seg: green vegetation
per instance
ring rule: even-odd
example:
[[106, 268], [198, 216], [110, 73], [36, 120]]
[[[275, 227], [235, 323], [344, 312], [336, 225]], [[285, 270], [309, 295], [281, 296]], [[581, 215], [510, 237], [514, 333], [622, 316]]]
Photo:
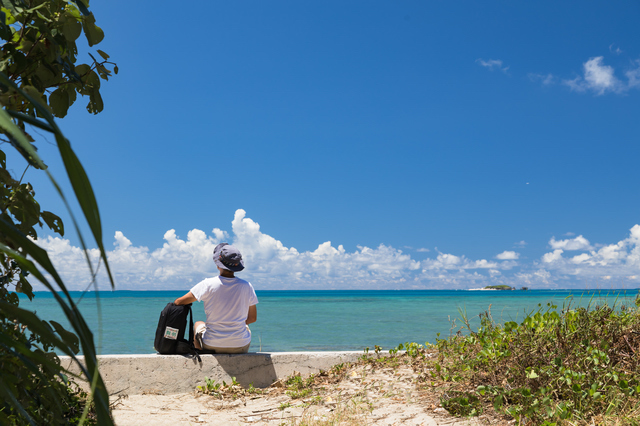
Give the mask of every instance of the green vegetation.
[[237, 382], [235, 377], [232, 377], [232, 381], [228, 384], [224, 381], [218, 382], [205, 376], [205, 385], [196, 387], [197, 391], [206, 395], [209, 395], [219, 399], [224, 399], [225, 397], [233, 399], [252, 394], [259, 394], [263, 391], [254, 387], [251, 383], [248, 389], [245, 389]]
[[516, 288], [506, 285], [492, 285], [484, 287], [484, 289], [503, 290], [513, 290]]
[[[108, 395], [99, 373], [93, 336], [46, 253], [33, 242], [37, 237], [36, 227], [46, 226], [60, 235], [64, 235], [64, 225], [57, 215], [41, 209], [35, 198], [35, 190], [31, 184], [23, 181], [29, 168], [47, 175], [68, 208], [69, 204], [59, 185], [38, 153], [32, 133], [45, 132], [53, 135], [75, 195], [101, 254], [101, 261], [111, 280], [111, 275], [103, 244], [100, 218], [94, 194], [84, 169], [53, 117], [64, 117], [79, 95], [88, 97], [87, 111], [96, 114], [104, 108], [100, 93], [100, 80], [107, 80], [111, 73], [106, 67], [109, 56], [98, 49], [90, 64], [77, 64], [77, 40], [83, 32], [90, 47], [100, 42], [104, 36], [84, 0], [3, 0], [0, 11], [0, 141], [9, 145], [21, 155], [26, 163], [8, 165], [5, 151], [0, 151], [0, 395], [0, 424], [55, 424], [82, 423], [87, 420], [101, 424], [111, 424]], [[43, 320], [19, 306], [18, 292], [34, 298], [30, 275], [52, 292], [74, 331], [68, 331], [56, 322]], [[91, 395], [78, 391], [72, 384], [73, 377], [61, 367], [54, 349], [71, 357], [81, 367], [82, 375], [91, 385]], [[76, 356], [81, 347], [85, 358], [85, 366], [79, 363]], [[25, 168], [21, 176], [12, 176], [10, 171], [19, 167]], [[87, 256], [91, 274], [95, 277], [95, 267]], [[82, 247], [86, 248], [83, 236], [79, 235]], [[73, 226], [78, 232], [79, 224], [73, 219]]]
[[572, 309], [568, 307], [558, 312], [556, 306], [550, 305], [528, 315], [521, 323], [509, 322], [501, 326], [494, 322], [489, 312], [482, 315], [480, 329], [467, 335], [459, 334], [437, 342], [438, 356], [437, 361], [424, 360], [422, 364], [424, 386], [440, 391], [442, 406], [456, 416], [473, 416], [485, 413], [506, 419], [513, 418], [519, 424], [551, 425], [558, 424], [637, 424], [640, 411], [640, 361], [636, 352], [640, 351], [640, 312], [637, 307], [620, 306], [618, 310], [608, 306]]
[[312, 386], [315, 382], [315, 378], [313, 375], [304, 380], [299, 373], [294, 375], [290, 376], [285, 380], [285, 385], [288, 390], [284, 393], [293, 399], [298, 399], [306, 397], [312, 392]]

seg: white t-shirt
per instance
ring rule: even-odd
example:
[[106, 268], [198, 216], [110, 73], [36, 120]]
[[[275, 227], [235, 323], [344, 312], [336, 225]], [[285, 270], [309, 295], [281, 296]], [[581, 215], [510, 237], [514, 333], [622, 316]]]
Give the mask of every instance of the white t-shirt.
[[220, 276], [203, 280], [190, 290], [194, 297], [199, 301], [203, 301], [206, 317], [206, 330], [203, 336], [203, 343], [208, 346], [224, 348], [232, 348], [243, 347], [251, 342], [251, 334], [246, 325], [249, 307], [257, 304], [258, 300], [252, 285], [248, 282], [239, 278], [228, 278]]

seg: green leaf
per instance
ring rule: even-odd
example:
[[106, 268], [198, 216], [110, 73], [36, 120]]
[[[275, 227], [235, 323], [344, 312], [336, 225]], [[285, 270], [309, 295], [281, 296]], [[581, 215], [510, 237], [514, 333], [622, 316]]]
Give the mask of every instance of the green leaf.
[[65, 344], [66, 343], [76, 355], [79, 351], [79, 340], [77, 336], [73, 333], [68, 331], [57, 322], [52, 320], [48, 322], [50, 322], [53, 326], [56, 332], [59, 334]]
[[97, 49], [98, 54], [100, 54], [104, 60], [107, 60], [111, 57], [108, 54], [103, 51], [99, 49]]
[[39, 128], [53, 133], [54, 131], [52, 127], [47, 123], [43, 121], [29, 115], [16, 111], [11, 110], [7, 110], [7, 113], [14, 118], [18, 119]]
[[112, 288], [114, 287], [113, 280], [104, 247], [102, 235], [101, 221], [96, 199], [87, 175], [83, 167], [71, 147], [68, 140], [62, 137], [57, 139], [57, 144], [70, 181], [71, 181], [74, 192], [100, 251]]
[[5, 7], [1, 7], [0, 10], [4, 15], [4, 20], [2, 23], [7, 26], [12, 24], [16, 22], [16, 20], [10, 10]]
[[16, 286], [16, 291], [20, 293], [22, 293], [28, 296], [29, 300], [33, 300], [34, 295], [31, 284], [26, 279], [23, 274], [20, 274], [19, 281], [17, 285]]
[[74, 17], [70, 15], [68, 15], [62, 28], [63, 34], [67, 41], [76, 41], [82, 32], [82, 25], [80, 21]]
[[[99, 213], [94, 194], [85, 172], [70, 146], [69, 141], [65, 138], [55, 122], [51, 113], [28, 94], [22, 90], [4, 74], [0, 72], [0, 81], [16, 91], [29, 100], [32, 104], [45, 118], [54, 131], [54, 135], [74, 191], [100, 251], [103, 262], [112, 287], [114, 287], [114, 282], [102, 240], [102, 231]], [[79, 231], [77, 223], [59, 186], [48, 171], [48, 176], [70, 212], [75, 228]], [[85, 258], [93, 275], [93, 270], [82, 235], [78, 232], [80, 242], [85, 253]]]
[[26, 311], [22, 316], [13, 310], [7, 308], [5, 302], [0, 301], [0, 310], [8, 312], [35, 331], [45, 336], [64, 352], [75, 360], [79, 368], [91, 383], [93, 398], [98, 416], [98, 424], [111, 425], [108, 403], [108, 394], [98, 370], [96, 353], [92, 334], [70, 296], [57, 272], [51, 263], [46, 251], [20, 233], [10, 224], [0, 217], [0, 230], [8, 237], [22, 245], [27, 253], [46, 271], [53, 277], [59, 288], [68, 299], [71, 306], [66, 304], [37, 267], [29, 260], [14, 250], [0, 243], [0, 252], [4, 253], [17, 262], [21, 270], [30, 272], [49, 290], [62, 308], [65, 315], [76, 332], [79, 338], [83, 348], [85, 364], [79, 363], [72, 351], [49, 330], [32, 312]]
[[62, 236], [64, 236], [64, 225], [60, 217], [48, 211], [42, 211], [41, 216], [50, 229]]
[[96, 88], [90, 95], [90, 101], [87, 107], [88, 112], [96, 114], [102, 111], [104, 107], [103, 101], [99, 91]]
[[29, 101], [40, 106], [48, 108], [45, 100], [43, 100], [43, 93], [35, 87], [28, 85], [26, 85], [21, 88], [23, 92], [29, 95]]
[[501, 412], [503, 405], [503, 396], [501, 393], [494, 398], [493, 404], [494, 408], [497, 412]]
[[18, 14], [18, 13], [14, 5], [13, 1], [9, 0], [2, 0], [2, 6], [8, 10], [14, 16]]
[[26, 160], [30, 163], [35, 163], [37, 167], [44, 170], [47, 167], [37, 154], [34, 147], [28, 140], [26, 136], [22, 131], [12, 120], [10, 116], [5, 109], [0, 109], [0, 126], [7, 134], [11, 136], [20, 147]]
[[86, 16], [90, 15], [91, 13], [88, 9], [88, 2], [85, 3], [84, 1], [80, 0], [71, 0], [78, 8], [81, 13]]
[[60, 118], [66, 117], [70, 105], [70, 101], [68, 93], [65, 89], [59, 88], [52, 92], [49, 96], [49, 104], [54, 115]]
[[532, 379], [538, 378], [539, 377], [538, 374], [536, 374], [534, 370], [532, 370], [527, 373], [527, 378]]
[[95, 18], [92, 13], [85, 17], [82, 24], [87, 41], [90, 47], [95, 45], [101, 42], [104, 38], [104, 33], [102, 29], [95, 24]]

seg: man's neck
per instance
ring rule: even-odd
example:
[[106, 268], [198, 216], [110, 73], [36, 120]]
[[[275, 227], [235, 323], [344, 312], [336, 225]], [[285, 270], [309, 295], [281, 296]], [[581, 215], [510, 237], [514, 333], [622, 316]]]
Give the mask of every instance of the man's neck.
[[234, 272], [230, 271], [222, 271], [220, 274], [220, 276], [227, 278], [235, 278]]

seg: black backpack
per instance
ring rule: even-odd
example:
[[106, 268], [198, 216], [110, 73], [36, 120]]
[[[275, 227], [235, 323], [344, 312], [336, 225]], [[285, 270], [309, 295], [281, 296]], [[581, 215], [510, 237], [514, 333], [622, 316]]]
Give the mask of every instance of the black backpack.
[[[154, 346], [158, 353], [163, 354], [196, 354], [193, 342], [194, 338], [193, 321], [191, 308], [191, 304], [185, 305], [177, 305], [173, 303], [168, 303], [161, 313], [158, 324], [155, 337]], [[187, 327], [187, 316], [189, 316], [189, 340], [184, 340], [185, 331]]]

